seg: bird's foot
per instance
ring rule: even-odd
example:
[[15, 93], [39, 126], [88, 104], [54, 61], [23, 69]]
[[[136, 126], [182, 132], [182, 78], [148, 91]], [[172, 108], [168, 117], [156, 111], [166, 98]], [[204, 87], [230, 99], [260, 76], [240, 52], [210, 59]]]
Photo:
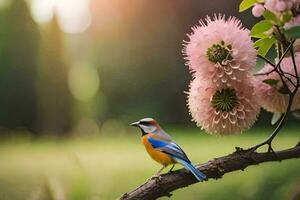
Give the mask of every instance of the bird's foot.
[[175, 164], [173, 164], [173, 165], [168, 172], [169, 173], [173, 173], [174, 172], [173, 169], [175, 166]]
[[240, 147], [235, 147], [236, 151], [233, 153], [242, 153], [246, 151], [248, 151]]
[[161, 182], [162, 178], [163, 177], [159, 174], [157, 174], [153, 175], [149, 180], [148, 178], [148, 182], [150, 180], [154, 180], [158, 182]]

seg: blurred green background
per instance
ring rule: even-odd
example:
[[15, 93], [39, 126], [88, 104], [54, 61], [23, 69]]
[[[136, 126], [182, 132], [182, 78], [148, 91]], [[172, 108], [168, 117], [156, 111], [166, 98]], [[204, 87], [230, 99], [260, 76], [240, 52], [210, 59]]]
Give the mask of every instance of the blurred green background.
[[[186, 107], [186, 91], [191, 78], [181, 54], [183, 40], [187, 40], [187, 35], [200, 18], [217, 13], [236, 16], [242, 20], [244, 26], [251, 27], [256, 21], [248, 12], [242, 14], [238, 13], [238, 1], [232, 0], [110, 0], [0, 0], [0, 195], [0, 200], [84, 199], [98, 200], [114, 199], [145, 181], [158, 170], [159, 165], [150, 160], [139, 143], [140, 137], [138, 130], [128, 127], [129, 123], [144, 117], [152, 117], [157, 119], [183, 147], [194, 162], [199, 163], [232, 152], [235, 146], [249, 147], [263, 140], [270, 132], [270, 114], [263, 113], [254, 129], [240, 136], [221, 138], [204, 134], [192, 123]], [[267, 164], [226, 175], [224, 179], [196, 185], [176, 191], [173, 199], [290, 199], [300, 188], [299, 160], [291, 160], [280, 163]], [[294, 145], [297, 141], [297, 121], [281, 134], [275, 144], [277, 148], [286, 148]]]

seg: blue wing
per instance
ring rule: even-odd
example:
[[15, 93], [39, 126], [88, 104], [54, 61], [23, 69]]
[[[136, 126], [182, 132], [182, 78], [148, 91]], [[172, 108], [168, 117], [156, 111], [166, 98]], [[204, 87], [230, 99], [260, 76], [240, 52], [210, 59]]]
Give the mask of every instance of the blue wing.
[[188, 170], [193, 174], [198, 181], [202, 181], [206, 179], [207, 178], [205, 174], [204, 174], [199, 170], [195, 168], [192, 164], [185, 161], [185, 160], [174, 158], [176, 162], [177, 162], [181, 164]]
[[198, 181], [202, 181], [202, 180], [206, 179], [206, 175], [204, 174], [193, 166], [188, 158], [182, 149], [174, 142], [170, 142], [162, 140], [151, 138], [153, 137], [148, 137], [148, 141], [154, 149], [160, 150], [161, 151], [171, 156], [176, 162], [181, 164], [195, 176]]
[[185, 161], [190, 163], [190, 161], [183, 150], [174, 142], [170, 142], [157, 139], [151, 138], [153, 137], [149, 137], [148, 140], [148, 141], [154, 149], [160, 150], [161, 151], [173, 157], [180, 159], [185, 160]]

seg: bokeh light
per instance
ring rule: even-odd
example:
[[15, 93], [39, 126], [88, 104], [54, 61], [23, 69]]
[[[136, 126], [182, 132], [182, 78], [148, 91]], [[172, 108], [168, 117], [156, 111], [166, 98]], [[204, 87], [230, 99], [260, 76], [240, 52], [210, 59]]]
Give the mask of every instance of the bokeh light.
[[98, 125], [95, 120], [94, 120], [90, 118], [82, 118], [77, 125], [76, 130], [77, 135], [82, 136], [92, 136], [99, 135], [99, 129]]
[[68, 81], [70, 90], [74, 98], [80, 101], [88, 101], [96, 95], [99, 89], [100, 85], [100, 79], [98, 73], [98, 71], [94, 68], [84, 65], [75, 65], [70, 69], [68, 77]]
[[102, 125], [100, 131], [101, 135], [113, 134], [116, 135], [124, 135], [126, 133], [126, 129], [124, 124], [120, 120], [116, 119], [107, 119]]
[[91, 22], [91, 17], [89, 7], [89, 0], [32, 0], [31, 7], [31, 12], [33, 17], [37, 22], [42, 23], [49, 22], [52, 18], [55, 13], [58, 17], [60, 27], [64, 32], [74, 34], [80, 33], [85, 31], [90, 26]]

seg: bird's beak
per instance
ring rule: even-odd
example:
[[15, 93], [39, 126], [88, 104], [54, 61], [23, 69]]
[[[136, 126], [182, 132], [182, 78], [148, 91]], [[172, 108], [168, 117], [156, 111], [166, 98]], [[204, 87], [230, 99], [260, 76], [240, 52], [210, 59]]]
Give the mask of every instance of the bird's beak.
[[130, 126], [134, 126], [139, 127], [139, 122], [134, 122], [130, 124]]

